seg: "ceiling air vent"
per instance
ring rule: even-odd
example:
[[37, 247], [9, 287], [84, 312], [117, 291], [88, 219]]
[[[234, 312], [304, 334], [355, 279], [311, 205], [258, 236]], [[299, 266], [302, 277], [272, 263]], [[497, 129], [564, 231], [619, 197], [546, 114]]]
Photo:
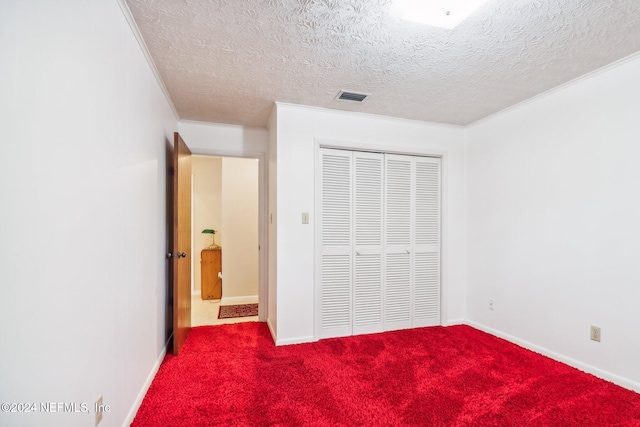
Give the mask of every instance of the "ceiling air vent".
[[365, 101], [370, 95], [370, 94], [359, 93], [350, 91], [341, 90], [338, 94], [335, 99], [338, 100], [350, 101], [355, 102], [361, 103]]

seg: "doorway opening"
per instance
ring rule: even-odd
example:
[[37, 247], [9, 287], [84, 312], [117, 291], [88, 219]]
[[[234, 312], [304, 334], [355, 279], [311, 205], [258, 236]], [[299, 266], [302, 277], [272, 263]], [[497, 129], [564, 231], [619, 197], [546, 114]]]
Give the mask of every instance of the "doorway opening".
[[250, 158], [226, 157], [194, 154], [192, 158], [192, 241], [191, 326], [198, 326], [258, 320], [258, 316], [237, 317], [218, 319], [220, 306], [231, 306], [258, 303], [260, 290], [259, 210], [259, 160]]

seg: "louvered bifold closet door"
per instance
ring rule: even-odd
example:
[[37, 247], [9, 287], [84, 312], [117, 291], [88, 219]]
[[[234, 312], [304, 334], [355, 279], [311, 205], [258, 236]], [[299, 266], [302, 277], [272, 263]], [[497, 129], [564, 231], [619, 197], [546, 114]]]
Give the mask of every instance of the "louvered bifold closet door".
[[354, 238], [355, 242], [353, 294], [353, 334], [381, 332], [383, 329], [382, 258], [383, 220], [383, 177], [384, 155], [377, 153], [354, 152], [353, 156], [354, 168]]
[[320, 288], [321, 308], [320, 331], [321, 338], [352, 335], [352, 250], [352, 152], [348, 151], [326, 149], [322, 148], [320, 164], [321, 172], [320, 194], [322, 208], [321, 217], [321, 284]]
[[385, 219], [384, 234], [385, 238], [384, 257], [384, 330], [391, 330], [408, 328], [412, 327], [412, 283], [411, 250], [413, 227], [413, 162], [410, 156], [393, 155], [387, 154], [385, 158]]
[[414, 327], [440, 325], [440, 232], [441, 208], [440, 203], [441, 197], [440, 158], [415, 157], [415, 221], [413, 253], [414, 279], [413, 311]]

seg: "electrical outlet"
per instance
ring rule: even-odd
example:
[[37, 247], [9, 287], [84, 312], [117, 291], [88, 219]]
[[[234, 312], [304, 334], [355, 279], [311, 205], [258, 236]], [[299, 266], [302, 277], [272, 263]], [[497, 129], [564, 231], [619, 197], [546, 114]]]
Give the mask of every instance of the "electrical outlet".
[[491, 297], [488, 301], [488, 306], [489, 310], [494, 310], [494, 299], [492, 298]]
[[103, 401], [103, 397], [102, 395], [96, 400], [94, 409], [95, 411], [95, 426], [99, 426], [97, 425], [101, 422], [103, 415], [104, 408]]
[[590, 333], [590, 339], [594, 341], [599, 342], [601, 341], [601, 328], [596, 326], [591, 326]]

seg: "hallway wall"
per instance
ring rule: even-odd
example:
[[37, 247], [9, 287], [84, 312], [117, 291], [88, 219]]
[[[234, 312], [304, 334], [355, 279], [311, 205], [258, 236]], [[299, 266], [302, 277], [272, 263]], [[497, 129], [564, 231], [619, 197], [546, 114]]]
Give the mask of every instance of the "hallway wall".
[[223, 300], [231, 297], [258, 296], [258, 162], [254, 159], [232, 158], [223, 158], [222, 165], [222, 240], [223, 254], [222, 260], [223, 276]]
[[216, 229], [215, 240], [216, 244], [221, 245], [222, 227], [222, 159], [217, 157], [193, 155], [192, 160], [193, 189], [192, 187], [193, 218], [192, 231], [193, 251], [192, 262], [193, 260], [192, 288], [200, 295], [201, 283], [201, 250], [211, 245], [212, 239], [210, 234], [203, 234], [202, 229]]

